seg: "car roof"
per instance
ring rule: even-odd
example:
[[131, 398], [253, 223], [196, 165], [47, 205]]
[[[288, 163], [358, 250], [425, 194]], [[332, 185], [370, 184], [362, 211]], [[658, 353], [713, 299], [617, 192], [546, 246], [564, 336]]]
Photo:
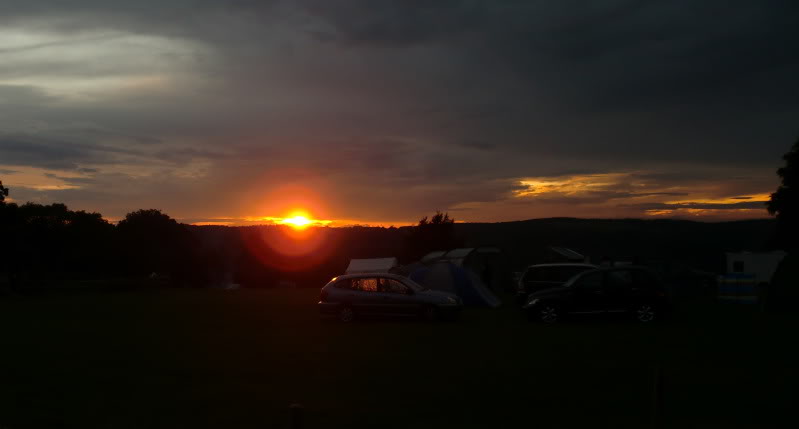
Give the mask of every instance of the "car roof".
[[605, 266], [598, 267], [598, 269], [606, 271], [619, 270], [625, 270], [629, 269], [636, 270], [640, 270], [653, 271], [650, 267], [642, 265], [635, 265], [630, 264], [630, 265]]
[[334, 277], [335, 280], [338, 280], [354, 278], [375, 277], [383, 277], [392, 278], [400, 280], [410, 280], [405, 276], [391, 273], [383, 272], [364, 272], [362, 273], [358, 273], [344, 274]]
[[581, 267], [594, 268], [598, 268], [598, 266], [593, 264], [585, 263], [547, 263], [543, 264], [534, 264], [527, 267], [527, 269], [533, 268], [550, 267]]
[[624, 270], [645, 271], [652, 273], [656, 273], [653, 269], [647, 266], [639, 265], [622, 265], [618, 266], [601, 266], [591, 270], [580, 273], [579, 276], [585, 275], [590, 273], [599, 272], [624, 271]]
[[570, 282], [582, 277], [596, 273], [604, 273], [608, 272], [629, 270], [636, 271], [644, 271], [655, 275], [656, 278], [660, 279], [660, 276], [653, 270], [649, 266], [635, 265], [621, 265], [623, 266], [598, 267], [595, 269], [584, 271], [576, 275], [571, 279], [570, 278]]

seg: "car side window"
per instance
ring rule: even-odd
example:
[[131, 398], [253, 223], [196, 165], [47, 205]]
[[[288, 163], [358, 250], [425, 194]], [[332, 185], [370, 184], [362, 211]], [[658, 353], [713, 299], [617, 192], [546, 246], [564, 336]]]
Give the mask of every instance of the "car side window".
[[553, 281], [556, 274], [551, 267], [541, 267], [533, 269], [529, 269], [525, 277], [525, 281], [529, 282], [544, 281]]
[[570, 279], [578, 274], [588, 270], [591, 268], [583, 267], [561, 267], [558, 273], [557, 280], [564, 283]]
[[378, 291], [378, 278], [360, 278], [358, 283], [359, 285], [358, 290], [369, 292], [374, 292]]
[[407, 286], [398, 281], [393, 279], [381, 278], [380, 281], [380, 291], [388, 293], [407, 294], [408, 290]]
[[633, 280], [635, 287], [640, 288], [647, 288], [649, 289], [659, 287], [660, 283], [657, 279], [652, 273], [642, 270], [638, 270], [633, 273]]
[[603, 273], [599, 272], [591, 273], [584, 275], [577, 281], [575, 285], [578, 289], [588, 291], [595, 291], [602, 290], [603, 284]]
[[616, 293], [627, 292], [631, 290], [633, 286], [633, 273], [628, 270], [618, 270], [616, 271], [612, 271], [608, 273], [608, 289], [611, 291]]
[[340, 282], [337, 285], [338, 288], [360, 291], [372, 292], [377, 291], [378, 282], [376, 278], [352, 278]]

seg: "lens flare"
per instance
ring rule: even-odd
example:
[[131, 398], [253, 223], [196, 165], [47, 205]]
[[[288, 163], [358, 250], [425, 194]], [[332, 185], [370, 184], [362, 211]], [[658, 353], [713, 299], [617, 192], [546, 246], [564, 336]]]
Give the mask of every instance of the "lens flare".
[[284, 218], [279, 222], [282, 224], [287, 225], [293, 228], [298, 229], [304, 229], [315, 222], [305, 216], [301, 215], [294, 215], [291, 217]]

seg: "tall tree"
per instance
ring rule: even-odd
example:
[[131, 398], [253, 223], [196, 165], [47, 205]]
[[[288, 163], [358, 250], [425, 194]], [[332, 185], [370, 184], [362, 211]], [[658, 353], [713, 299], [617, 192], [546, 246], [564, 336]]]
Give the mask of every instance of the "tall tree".
[[776, 171], [781, 180], [781, 184], [775, 192], [771, 194], [770, 200], [767, 204], [767, 208], [770, 214], [775, 215], [777, 220], [777, 245], [787, 250], [794, 250], [799, 248], [799, 140], [796, 141], [789, 152], [784, 155], [785, 165]]
[[461, 245], [461, 242], [456, 236], [454, 229], [455, 219], [451, 217], [446, 213], [438, 211], [430, 218], [425, 215], [411, 231], [406, 248], [406, 258], [413, 260], [417, 259], [432, 251], [453, 249]]
[[129, 274], [148, 275], [153, 273], [170, 275], [172, 282], [176, 284], [184, 283], [196, 269], [192, 263], [197, 245], [193, 236], [185, 226], [159, 210], [153, 209], [135, 211], [127, 214], [125, 218], [118, 223], [117, 228], [121, 246]]
[[4, 187], [2, 182], [0, 179], [0, 202], [4, 202], [5, 198], [5, 197], [9, 195], [9, 189]]

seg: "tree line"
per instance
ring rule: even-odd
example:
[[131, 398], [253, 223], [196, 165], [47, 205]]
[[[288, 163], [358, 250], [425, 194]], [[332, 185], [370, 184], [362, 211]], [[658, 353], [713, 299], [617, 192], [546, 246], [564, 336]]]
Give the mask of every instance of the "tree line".
[[[288, 227], [275, 225], [243, 227], [186, 226], [157, 209], [135, 210], [116, 224], [107, 221], [100, 213], [72, 210], [60, 203], [46, 205], [29, 202], [20, 205], [4, 200], [9, 191], [0, 183], [0, 219], [2, 242], [0, 246], [0, 290], [3, 285], [14, 291], [27, 291], [96, 284], [103, 287], [109, 284], [132, 285], [166, 285], [184, 287], [201, 287], [237, 284], [247, 287], [270, 287], [285, 284], [294, 285], [319, 284], [342, 272], [351, 258], [399, 256], [405, 262], [417, 259], [428, 252], [457, 246], [461, 242], [454, 238], [453, 219], [442, 213], [423, 218], [417, 227], [408, 229], [355, 227], [343, 228], [317, 228], [306, 238], [293, 241]], [[300, 247], [296, 252], [290, 246]]]
[[130, 213], [116, 225], [107, 221], [100, 213], [70, 210], [66, 205], [58, 203], [46, 205], [28, 202], [21, 205], [0, 201], [0, 224], [2, 228], [2, 244], [0, 248], [0, 271], [5, 274], [5, 282], [13, 290], [49, 286], [71, 282], [115, 278], [146, 278], [154, 274], [167, 276], [179, 282], [193, 281], [191, 266], [201, 256], [195, 254], [196, 242], [186, 227], [158, 210], [140, 210]]
[[[437, 212], [431, 217], [424, 217], [413, 228], [317, 228], [315, 247], [292, 253], [281, 247], [294, 245], [285, 237], [283, 225], [232, 228], [185, 225], [156, 209], [132, 211], [116, 224], [108, 222], [100, 213], [70, 210], [65, 204], [14, 203], [6, 201], [9, 191], [0, 180], [0, 288], [4, 285], [16, 290], [94, 281], [109, 283], [109, 279], [138, 282], [144, 278], [148, 283], [198, 287], [234, 283], [246, 286], [274, 286], [282, 283], [295, 284], [321, 283], [344, 271], [350, 258], [364, 258], [398, 256], [402, 262], [413, 262], [431, 251], [460, 247], [468, 243], [456, 231], [454, 219], [447, 213]], [[799, 140], [784, 157], [785, 163], [777, 172], [782, 182], [765, 208], [777, 219], [774, 247], [788, 250], [789, 254], [777, 275], [790, 283], [799, 280], [795, 267], [799, 265]]]

